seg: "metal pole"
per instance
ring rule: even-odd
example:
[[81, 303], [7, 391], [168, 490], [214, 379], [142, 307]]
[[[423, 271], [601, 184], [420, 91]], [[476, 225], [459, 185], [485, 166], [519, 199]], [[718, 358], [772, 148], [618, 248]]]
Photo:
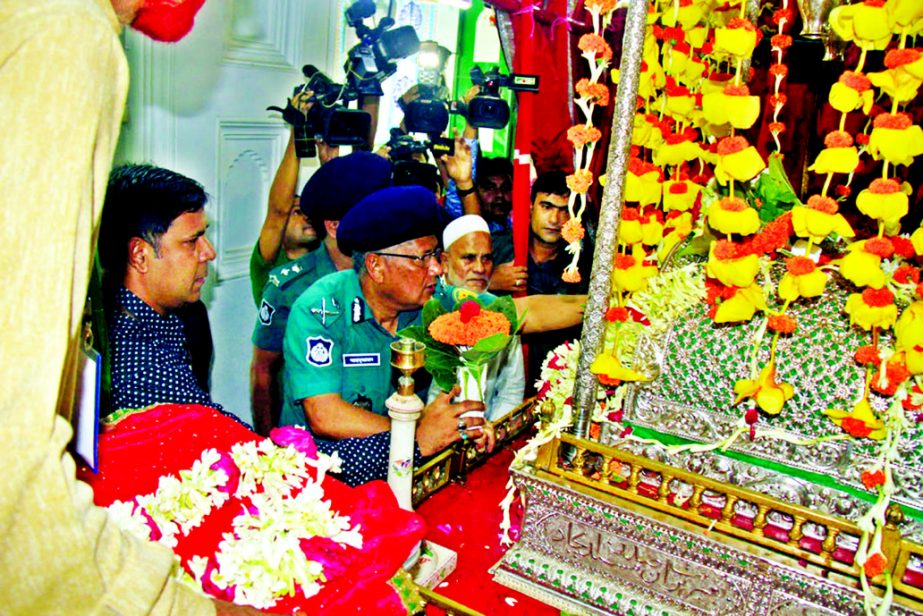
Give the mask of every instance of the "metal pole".
[[647, 0], [629, 0], [623, 37], [619, 84], [616, 95], [607, 163], [607, 183], [603, 191], [596, 247], [591, 273], [581, 339], [581, 348], [574, 394], [576, 420], [573, 433], [580, 438], [587, 438], [589, 431], [589, 422], [596, 396], [597, 378], [589, 370], [592, 362], [603, 346], [606, 324], [604, 317], [609, 305], [612, 269], [616, 246], [617, 231], [622, 207], [624, 180], [627, 171], [641, 65], [648, 4]]

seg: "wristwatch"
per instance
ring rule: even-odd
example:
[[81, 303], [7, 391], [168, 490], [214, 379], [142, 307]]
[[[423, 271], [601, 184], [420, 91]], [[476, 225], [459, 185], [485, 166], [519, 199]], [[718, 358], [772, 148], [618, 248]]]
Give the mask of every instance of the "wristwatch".
[[475, 187], [472, 183], [472, 186], [466, 189], [459, 188], [456, 184], [456, 193], [460, 200], [461, 199], [475, 192]]

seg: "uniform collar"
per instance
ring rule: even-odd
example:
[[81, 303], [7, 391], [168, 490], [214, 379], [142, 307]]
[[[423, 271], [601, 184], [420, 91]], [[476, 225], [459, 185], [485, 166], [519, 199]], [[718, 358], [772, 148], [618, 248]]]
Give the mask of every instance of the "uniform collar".
[[330, 254], [326, 243], [322, 241], [319, 247], [314, 251], [317, 255], [317, 259], [322, 260], [329, 264], [330, 268], [334, 271], [337, 271], [335, 264]]
[[[350, 319], [352, 323], [372, 322], [384, 331], [387, 331], [376, 321], [372, 311], [363, 295], [359, 279], [359, 275], [354, 272], [349, 278], [350, 280], [348, 291], [353, 298], [350, 303]], [[398, 318], [398, 330], [402, 329], [410, 325], [417, 319], [420, 314], [420, 310], [400, 312]]]
[[358, 274], [353, 271], [349, 277], [349, 283], [348, 292], [352, 299], [350, 302], [350, 319], [352, 323], [361, 323], [367, 321], [374, 321], [374, 316], [367, 303], [362, 292]]
[[328, 262], [333, 265], [332, 259], [330, 258], [329, 253], [325, 244], [321, 242], [320, 246], [296, 259], [280, 266], [276, 270], [287, 267], [290, 268], [297, 265], [299, 269], [295, 273], [299, 271], [305, 271], [309, 269], [316, 269], [317, 261], [322, 260]]

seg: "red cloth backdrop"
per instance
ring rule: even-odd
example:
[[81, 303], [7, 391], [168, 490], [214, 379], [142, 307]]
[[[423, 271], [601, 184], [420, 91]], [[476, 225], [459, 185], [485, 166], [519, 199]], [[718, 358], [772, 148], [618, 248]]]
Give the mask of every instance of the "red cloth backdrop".
[[[540, 75], [539, 94], [519, 94], [515, 149], [518, 155], [529, 155], [538, 173], [553, 170], [573, 171], [573, 148], [566, 138], [566, 129], [583, 119], [573, 102], [574, 83], [590, 74], [577, 46], [580, 36], [592, 31], [590, 14], [584, 9], [583, 0], [578, 1], [573, 12], [568, 12], [568, 0], [498, 0], [490, 3], [508, 14], [513, 28], [513, 72]], [[517, 174], [514, 180], [514, 242], [518, 264], [525, 264], [528, 237], [529, 185], [516, 167]], [[611, 128], [615, 87], [609, 106], [596, 108], [592, 123], [603, 132], [591, 169], [596, 177], [604, 173]], [[618, 67], [625, 10], [614, 12], [612, 22], [604, 35], [614, 51], [613, 68]], [[597, 181], [589, 193], [592, 216], [597, 212], [602, 188]], [[609, 76], [605, 75], [605, 82], [610, 83]]]
[[[351, 523], [361, 525], [364, 546], [361, 550], [333, 545], [324, 552], [326, 583], [319, 594], [305, 600], [283, 599], [269, 612], [292, 613], [298, 608], [312, 614], [344, 614], [362, 611], [372, 614], [407, 614], [398, 595], [388, 582], [426, 532], [425, 522], [417, 514], [400, 509], [388, 485], [381, 480], [352, 489], [327, 474], [322, 485], [333, 510], [350, 517]], [[262, 438], [235, 421], [207, 407], [192, 405], [162, 405], [126, 417], [102, 430], [99, 441], [99, 473], [95, 475], [85, 466], [78, 469], [78, 477], [93, 487], [95, 504], [105, 507], [116, 500], [126, 500], [156, 491], [160, 476], [190, 468], [206, 448], [229, 452], [235, 443], [257, 441]], [[242, 511], [242, 501], [233, 497], [186, 536], [178, 536], [179, 544], [174, 550], [184, 564], [193, 555], [213, 555], [224, 532], [230, 531], [233, 518]]]
[[517, 133], [526, 125], [531, 132], [530, 153], [538, 172], [561, 169], [571, 172], [573, 168], [572, 148], [565, 135], [572, 119], [571, 98], [572, 85], [568, 82], [567, 54], [570, 43], [567, 15], [567, 0], [548, 0], [544, 2], [531, 2], [527, 0], [499, 0], [490, 2], [497, 9], [509, 13], [514, 32], [514, 52], [513, 71], [540, 75], [538, 94], [519, 95], [521, 102], [523, 95], [533, 98], [535, 111], [530, 118], [517, 117]]
[[546, 2], [531, 2], [527, 0], [499, 0], [491, 3], [498, 10], [508, 13], [513, 30], [513, 72], [539, 75], [539, 93], [518, 93], [515, 146], [514, 151], [513, 228], [515, 259], [516, 265], [525, 265], [527, 261], [530, 200], [530, 160], [538, 173], [551, 170], [573, 171], [573, 154], [571, 145], [566, 139], [566, 132], [572, 123], [571, 84], [568, 78], [568, 49], [570, 45], [567, 15], [567, 0], [550, 0]]

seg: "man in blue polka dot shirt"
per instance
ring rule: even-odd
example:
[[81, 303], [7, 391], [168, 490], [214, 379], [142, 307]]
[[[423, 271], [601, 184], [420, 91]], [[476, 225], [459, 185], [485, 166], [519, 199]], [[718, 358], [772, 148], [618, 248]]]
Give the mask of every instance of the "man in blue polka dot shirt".
[[202, 186], [195, 181], [172, 171], [148, 165], [126, 165], [114, 169], [110, 177], [100, 228], [99, 255], [104, 269], [110, 339], [113, 410], [142, 408], [161, 403], [196, 403], [221, 409], [198, 384], [191, 369], [182, 323], [173, 312], [184, 305], [198, 300], [208, 272], [208, 263], [217, 256], [205, 234], [208, 224], [204, 208], [208, 198]]

